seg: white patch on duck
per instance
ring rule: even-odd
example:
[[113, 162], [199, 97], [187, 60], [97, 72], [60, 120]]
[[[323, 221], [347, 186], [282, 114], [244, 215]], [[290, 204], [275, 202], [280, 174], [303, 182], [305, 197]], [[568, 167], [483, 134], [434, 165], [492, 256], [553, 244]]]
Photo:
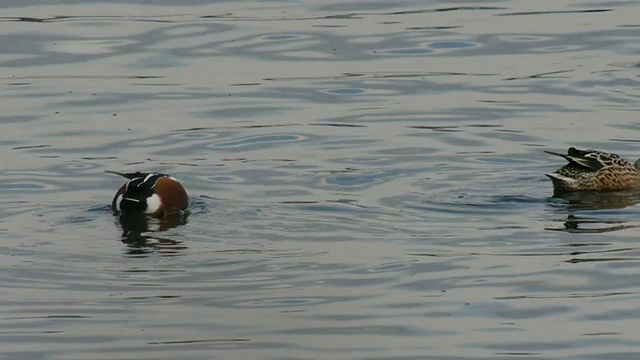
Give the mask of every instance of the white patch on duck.
[[161, 201], [160, 197], [156, 194], [153, 194], [153, 195], [146, 199], [147, 205], [147, 209], [146, 207], [145, 213], [150, 214], [154, 213], [159, 209], [161, 205]]
[[116, 209], [118, 213], [121, 212], [121, 208], [120, 205], [123, 198], [123, 195], [121, 194], [117, 196], [116, 201]]

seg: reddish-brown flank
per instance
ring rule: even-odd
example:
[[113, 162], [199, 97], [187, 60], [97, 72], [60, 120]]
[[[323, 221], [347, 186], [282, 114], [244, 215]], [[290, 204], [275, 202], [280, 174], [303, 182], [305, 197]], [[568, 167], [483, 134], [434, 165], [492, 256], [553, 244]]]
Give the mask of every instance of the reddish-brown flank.
[[159, 178], [154, 187], [154, 192], [161, 198], [161, 207], [151, 216], [162, 216], [168, 214], [174, 213], [181, 210], [187, 210], [188, 206], [188, 196], [185, 189], [179, 182], [168, 177]]

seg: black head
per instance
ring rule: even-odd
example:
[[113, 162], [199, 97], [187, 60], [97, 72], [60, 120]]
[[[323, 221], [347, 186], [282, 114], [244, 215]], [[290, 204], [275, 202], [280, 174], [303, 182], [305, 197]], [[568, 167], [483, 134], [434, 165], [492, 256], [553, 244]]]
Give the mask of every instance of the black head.
[[[124, 177], [129, 179], [116, 194], [112, 203], [112, 208], [115, 213], [119, 212], [124, 214], [137, 213], [142, 213], [147, 211], [149, 206], [148, 199], [154, 195], [154, 188], [157, 180], [167, 175], [161, 174], [136, 172], [128, 173], [122, 173], [111, 171], [107, 171]], [[154, 211], [158, 206], [157, 199], [153, 202], [153, 208], [149, 211]]]
[[138, 176], [134, 177], [127, 183], [123, 197], [120, 203], [120, 208], [122, 213], [131, 213], [144, 212], [147, 208], [147, 199], [153, 195], [153, 185], [157, 178], [150, 182], [143, 182], [147, 174], [140, 174], [144, 176]]

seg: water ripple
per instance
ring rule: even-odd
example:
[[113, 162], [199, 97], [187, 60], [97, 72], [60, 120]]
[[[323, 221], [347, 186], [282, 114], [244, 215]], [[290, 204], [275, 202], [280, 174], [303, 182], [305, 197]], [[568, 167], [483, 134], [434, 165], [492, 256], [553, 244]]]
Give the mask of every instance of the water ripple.
[[[210, 359], [212, 349], [222, 358], [273, 359], [335, 358], [356, 359], [417, 359], [421, 358], [492, 359], [499, 357], [578, 359], [634, 358], [639, 343], [630, 321], [635, 316], [640, 285], [637, 274], [638, 195], [636, 191], [554, 196], [545, 174], [561, 165], [541, 152], [574, 146], [607, 150], [637, 159], [638, 60], [636, 56], [639, 8], [637, 2], [566, 2], [535, 11], [513, 0], [482, 6], [444, 2], [277, 2], [141, 1], [90, 2], [74, 8], [62, 1], [40, 4], [12, 1], [3, 3], [0, 66], [2, 70], [0, 145], [4, 147], [0, 183], [1, 285], [0, 312], [3, 356], [17, 359], [156, 358]], [[188, 217], [163, 221], [111, 215], [110, 201], [123, 179], [106, 175], [103, 170], [165, 172], [179, 178], [188, 189], [192, 208]]]

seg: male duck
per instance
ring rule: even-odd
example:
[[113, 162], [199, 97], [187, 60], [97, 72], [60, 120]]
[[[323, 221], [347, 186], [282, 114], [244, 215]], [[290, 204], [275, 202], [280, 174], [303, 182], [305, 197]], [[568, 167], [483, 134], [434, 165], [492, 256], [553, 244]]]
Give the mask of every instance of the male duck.
[[185, 211], [188, 209], [189, 201], [188, 196], [184, 188], [179, 181], [172, 177], [165, 174], [136, 172], [132, 173], [121, 173], [113, 171], [107, 171], [105, 172], [116, 174], [129, 179], [126, 183], [122, 185], [116, 193], [112, 201], [112, 211], [114, 215], [123, 214], [123, 215], [139, 213], [143, 213], [158, 218], [163, 218], [166, 216]]
[[618, 190], [630, 188], [640, 185], [640, 159], [633, 164], [621, 158], [617, 154], [601, 152], [594, 150], [582, 150], [570, 147], [566, 155], [549, 151], [544, 152], [565, 158], [569, 163], [552, 173], [544, 174], [552, 180], [555, 194], [576, 191], [595, 191]]

